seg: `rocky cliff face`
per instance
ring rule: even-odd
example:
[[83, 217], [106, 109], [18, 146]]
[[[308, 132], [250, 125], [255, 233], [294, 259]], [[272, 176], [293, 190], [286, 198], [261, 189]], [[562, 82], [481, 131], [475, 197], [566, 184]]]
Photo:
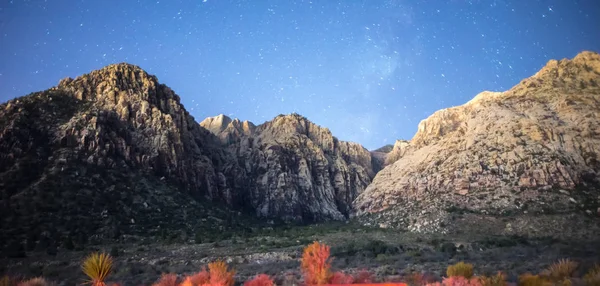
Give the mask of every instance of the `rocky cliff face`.
[[238, 141], [241, 137], [245, 137], [253, 135], [256, 127], [252, 122], [246, 121], [241, 121], [237, 119], [232, 120], [232, 119], [222, 114], [215, 117], [211, 117], [207, 118], [200, 123], [200, 125], [214, 134], [217, 135], [223, 144], [228, 145]]
[[[250, 191], [249, 199], [258, 216], [265, 217], [277, 217], [287, 220], [302, 221], [335, 220], [344, 219], [351, 211], [351, 203], [366, 187], [374, 176], [370, 154], [362, 145], [337, 140], [328, 129], [315, 125], [299, 114], [279, 116], [272, 120], [258, 126], [251, 132], [240, 132], [241, 128], [235, 127], [233, 123], [240, 120], [232, 120], [222, 115], [205, 120], [200, 124], [216, 134], [232, 153], [236, 154], [245, 170], [249, 181], [246, 187]], [[250, 122], [244, 125], [253, 126]]]
[[[87, 238], [93, 234], [112, 237], [120, 234], [157, 233], [161, 227], [188, 231], [200, 220], [211, 222], [212, 209], [202, 203], [211, 199], [233, 205], [240, 204], [244, 194], [238, 191], [244, 180], [243, 173], [236, 165], [236, 159], [221, 149], [219, 140], [208, 131], [198, 125], [184, 109], [175, 93], [139, 68], [128, 64], [116, 64], [74, 79], [65, 79], [52, 89], [12, 100], [0, 106], [0, 191], [3, 207], [0, 211], [2, 238], [17, 238], [24, 234], [36, 241], [42, 234], [55, 237], [54, 242], [66, 237], [80, 236]], [[222, 223], [214, 219], [214, 226]]]
[[52, 236], [52, 241], [59, 241], [65, 238], [98, 236], [99, 239], [117, 237], [123, 234], [155, 234], [167, 228], [189, 233], [203, 227], [215, 228], [231, 218], [231, 214], [214, 204], [226, 205], [232, 210], [250, 211], [262, 217], [299, 221], [343, 219], [350, 213], [352, 201], [363, 191], [374, 176], [369, 152], [357, 144], [338, 141], [328, 129], [319, 127], [298, 115], [280, 116], [258, 127], [247, 121], [232, 120], [222, 115], [197, 123], [181, 104], [178, 96], [169, 88], [136, 66], [118, 63], [73, 79], [64, 79], [54, 88], [12, 100], [0, 106], [0, 213], [1, 239], [39, 239]]
[[[600, 211], [600, 155], [600, 55], [585, 51], [571, 60], [551, 61], [534, 76], [525, 80], [506, 92], [483, 92], [464, 105], [438, 111], [420, 123], [416, 134], [410, 142], [398, 144], [386, 159], [393, 163], [378, 173], [373, 182], [354, 202], [357, 213], [368, 221], [388, 226], [398, 226], [416, 231], [457, 231], [461, 226], [470, 225], [472, 231], [500, 231], [506, 233], [534, 232], [551, 233], [559, 227], [575, 231], [589, 218], [597, 228]], [[457, 214], [478, 217], [457, 221]]]

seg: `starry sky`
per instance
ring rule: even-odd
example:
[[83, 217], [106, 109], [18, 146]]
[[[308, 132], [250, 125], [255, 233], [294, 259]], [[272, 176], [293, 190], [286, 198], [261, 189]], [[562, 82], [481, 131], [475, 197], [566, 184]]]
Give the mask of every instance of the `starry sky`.
[[221, 113], [259, 124], [281, 114], [298, 112], [319, 125], [328, 127], [339, 139], [358, 142], [370, 150], [393, 142], [397, 139], [411, 139], [419, 122], [437, 110], [463, 104], [483, 90], [503, 91], [535, 73], [550, 59], [570, 58], [583, 50], [600, 51], [600, 0], [437, 0], [423, 1], [401, 0], [138, 0], [82, 0], [0, 0], [0, 102], [56, 85], [61, 78], [77, 76], [113, 63], [128, 62], [140, 66], [177, 92], [187, 109], [198, 121]]

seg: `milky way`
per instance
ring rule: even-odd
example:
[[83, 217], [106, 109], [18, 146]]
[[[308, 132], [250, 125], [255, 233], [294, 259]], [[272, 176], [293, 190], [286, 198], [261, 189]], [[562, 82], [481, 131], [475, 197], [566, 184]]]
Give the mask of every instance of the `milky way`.
[[339, 139], [359, 142], [371, 149], [414, 136], [418, 122], [437, 110], [463, 104], [483, 90], [502, 91], [533, 74], [550, 59], [570, 58], [582, 50], [600, 51], [600, 5], [597, 0], [577, 1], [466, 1], [461, 0], [441, 1], [349, 1], [248, 1], [203, 0], [191, 1], [115, 1], [6, 1], [0, 1], [0, 101], [51, 87], [64, 77], [74, 77], [112, 63], [127, 62], [138, 65], [175, 90], [188, 110], [198, 121], [221, 113], [259, 124], [279, 114], [298, 112], [319, 125], [329, 127]]

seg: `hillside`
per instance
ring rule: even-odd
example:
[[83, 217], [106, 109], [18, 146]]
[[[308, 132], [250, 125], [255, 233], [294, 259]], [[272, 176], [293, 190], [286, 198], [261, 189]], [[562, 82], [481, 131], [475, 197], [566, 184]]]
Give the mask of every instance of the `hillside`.
[[600, 54], [584, 51], [571, 60], [550, 61], [539, 72], [505, 92], [483, 92], [464, 105], [441, 110], [421, 122], [414, 137], [401, 148], [395, 148], [393, 163], [379, 172], [371, 184], [353, 203], [358, 215], [367, 222], [387, 227], [397, 227], [419, 232], [469, 232], [541, 235], [592, 235], [599, 230], [600, 202], [600, 95]]

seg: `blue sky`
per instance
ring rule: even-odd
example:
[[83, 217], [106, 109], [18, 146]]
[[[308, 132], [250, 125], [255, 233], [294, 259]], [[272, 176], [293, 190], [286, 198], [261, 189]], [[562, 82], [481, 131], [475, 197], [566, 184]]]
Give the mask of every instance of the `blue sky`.
[[583, 50], [600, 51], [600, 2], [596, 0], [553, 1], [463, 0], [433, 1], [384, 0], [339, 1], [243, 0], [238, 1], [218, 0], [177, 1], [173, 0], [34, 1], [2, 0], [0, 4], [0, 102], [56, 85], [61, 78], [76, 76], [112, 63], [127, 62], [138, 65], [175, 90], [188, 110], [198, 121], [221, 113], [259, 124], [279, 114], [298, 112], [317, 124], [330, 128], [339, 139], [359, 142], [371, 150], [399, 139], [410, 139], [416, 131], [418, 122], [437, 110], [465, 103], [482, 90], [502, 91], [533, 74], [550, 59], [570, 58]]

